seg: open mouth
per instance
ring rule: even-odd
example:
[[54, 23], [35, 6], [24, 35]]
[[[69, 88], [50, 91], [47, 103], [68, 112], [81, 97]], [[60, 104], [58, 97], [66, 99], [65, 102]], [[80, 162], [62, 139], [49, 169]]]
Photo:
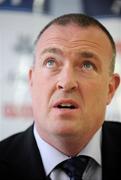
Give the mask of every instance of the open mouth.
[[68, 104], [64, 103], [63, 103], [58, 105], [57, 104], [57, 108], [62, 109], [76, 109], [75, 105], [71, 104], [66, 103]]
[[62, 99], [64, 100], [60, 100], [54, 103], [53, 107], [55, 108], [67, 110], [66, 109], [70, 110], [68, 109], [73, 110], [80, 108], [79, 107], [78, 103], [71, 99], [70, 100], [68, 99]]

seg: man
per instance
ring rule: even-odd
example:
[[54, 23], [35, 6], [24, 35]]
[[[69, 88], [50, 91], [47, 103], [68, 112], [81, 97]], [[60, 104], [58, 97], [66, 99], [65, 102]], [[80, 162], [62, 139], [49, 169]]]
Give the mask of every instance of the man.
[[114, 180], [121, 179], [121, 168], [119, 163], [121, 158], [121, 124], [117, 122], [104, 122], [106, 107], [111, 101], [119, 84], [120, 80], [119, 75], [114, 72], [116, 50], [114, 41], [108, 31], [96, 20], [90, 17], [80, 14], [69, 14], [57, 18], [48, 24], [40, 33], [36, 41], [35, 54], [35, 59], [32, 67], [29, 72], [29, 76], [32, 99], [33, 113], [35, 121], [33, 126], [26, 130], [25, 132], [14, 135], [1, 142], [0, 147], [0, 173], [4, 178], [15, 179], [19, 178], [24, 179], [43, 180], [47, 178], [54, 180], [69, 180], [69, 175], [58, 165], [68, 159], [75, 157], [88, 157], [88, 163], [80, 179], [87, 180]]

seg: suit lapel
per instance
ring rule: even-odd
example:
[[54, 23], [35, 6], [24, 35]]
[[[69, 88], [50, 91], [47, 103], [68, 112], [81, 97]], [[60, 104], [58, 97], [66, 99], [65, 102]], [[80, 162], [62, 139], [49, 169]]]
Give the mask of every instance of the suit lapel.
[[[102, 180], [114, 180], [119, 179], [121, 178], [120, 173], [121, 172], [120, 167], [119, 161], [120, 155], [119, 142], [120, 142], [119, 139], [120, 136], [118, 136], [119, 135], [117, 131], [118, 130], [116, 126], [112, 126], [114, 125], [107, 122], [105, 122], [102, 129]], [[117, 136], [116, 135], [117, 133]]]
[[28, 179], [45, 180], [46, 178], [44, 168], [43, 166], [41, 157], [35, 140], [33, 133], [33, 126], [29, 128], [26, 132], [25, 140], [26, 144], [25, 143], [26, 150], [25, 148], [26, 153], [25, 151], [26, 156], [25, 156], [27, 159], [24, 166], [27, 166], [22, 169], [24, 169], [28, 172], [26, 173], [27, 172], [22, 172], [28, 174]]

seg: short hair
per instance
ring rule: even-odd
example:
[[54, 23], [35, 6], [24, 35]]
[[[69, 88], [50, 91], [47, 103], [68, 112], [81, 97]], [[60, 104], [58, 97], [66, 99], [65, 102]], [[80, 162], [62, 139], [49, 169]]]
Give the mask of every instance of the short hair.
[[87, 28], [85, 27], [93, 26], [98, 28], [104, 32], [108, 38], [111, 44], [113, 53], [112, 57], [110, 70], [112, 74], [114, 71], [115, 65], [116, 49], [115, 43], [111, 35], [104, 25], [103, 25], [97, 20], [93, 17], [85, 15], [86, 14], [74, 13], [72, 14], [66, 14], [58, 17], [49, 22], [40, 32], [37, 37], [36, 42], [35, 40], [35, 44], [37, 43], [40, 37], [44, 32], [44, 31], [52, 25], [59, 25], [63, 26], [73, 23], [81, 27]]

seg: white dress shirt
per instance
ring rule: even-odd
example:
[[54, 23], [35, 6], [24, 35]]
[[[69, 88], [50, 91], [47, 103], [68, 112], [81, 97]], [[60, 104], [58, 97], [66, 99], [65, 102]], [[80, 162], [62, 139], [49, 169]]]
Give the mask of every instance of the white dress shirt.
[[[64, 172], [59, 169], [54, 169], [58, 164], [65, 160], [69, 159], [70, 157], [67, 156], [62, 153], [46, 142], [40, 137], [37, 131], [35, 125], [34, 128], [34, 134], [36, 142], [40, 152], [44, 167], [46, 175], [48, 176], [49, 175], [51, 179], [52, 180], [69, 180], [69, 178]], [[101, 142], [101, 130], [100, 128], [97, 132], [86, 146], [78, 155], [86, 155], [90, 157], [91, 157], [86, 169], [83, 174], [83, 180], [100, 180], [102, 179], [101, 174], [102, 174], [101, 171], [102, 170], [101, 165], [101, 150], [100, 146]]]

